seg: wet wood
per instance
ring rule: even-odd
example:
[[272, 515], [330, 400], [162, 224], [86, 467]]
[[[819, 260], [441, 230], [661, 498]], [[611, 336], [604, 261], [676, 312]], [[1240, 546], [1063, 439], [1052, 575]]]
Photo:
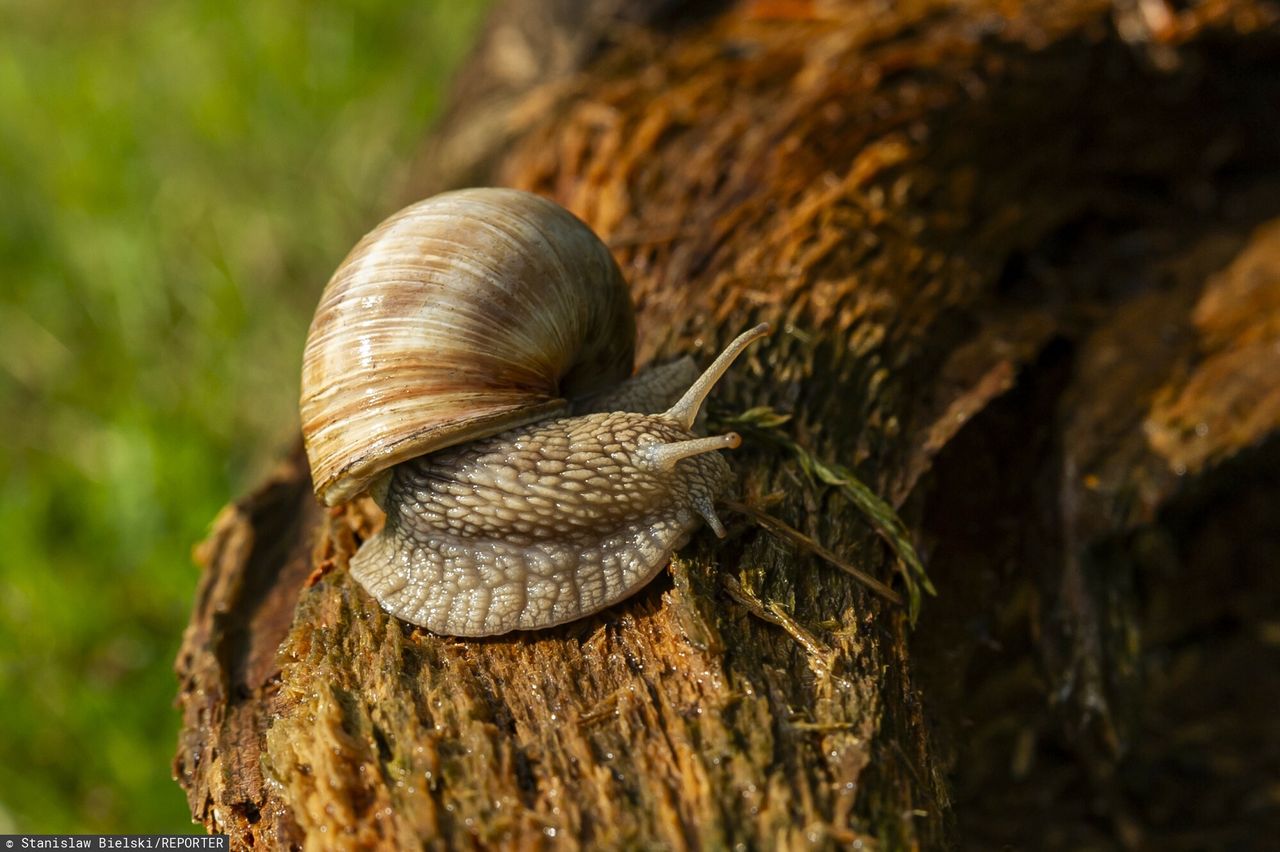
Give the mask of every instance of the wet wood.
[[[781, 329], [718, 389], [711, 417], [729, 423], [753, 406], [773, 409], [733, 456], [745, 502], [906, 597], [900, 552], [832, 477], [812, 476], [813, 462], [852, 472], [899, 513], [938, 588], [912, 628], [908, 611], [790, 537], [740, 515], [725, 543], [699, 535], [648, 590], [594, 618], [545, 632], [471, 642], [438, 637], [390, 619], [346, 574], [347, 559], [381, 520], [367, 500], [322, 513], [297, 453], [264, 488], [226, 510], [198, 554], [205, 570], [178, 666], [184, 727], [175, 769], [198, 820], [245, 846], [585, 848], [908, 848], [1009, 843], [1063, 848], [1225, 845], [1278, 826], [1280, 802], [1245, 792], [1280, 752], [1280, 736], [1258, 715], [1228, 719], [1233, 684], [1203, 660], [1207, 648], [1240, 665], [1253, 654], [1275, 661], [1276, 582], [1260, 566], [1279, 534], [1264, 507], [1277, 490], [1280, 406], [1280, 14], [1271, 4], [909, 3], [886, 5], [757, 0], [714, 7], [691, 23], [654, 15], [609, 29], [549, 84], [524, 81], [501, 116], [454, 111], [446, 133], [499, 138], [480, 163], [423, 165], [414, 186], [435, 189], [465, 177], [542, 191], [569, 206], [610, 242], [634, 291], [644, 362], [690, 352], [704, 362], [742, 328], [766, 319]], [[1275, 664], [1246, 674], [1260, 694], [1280, 694]], [[1225, 558], [1235, 567], [1230, 588], [1206, 586]], [[1191, 790], [1221, 789], [1201, 811]]]

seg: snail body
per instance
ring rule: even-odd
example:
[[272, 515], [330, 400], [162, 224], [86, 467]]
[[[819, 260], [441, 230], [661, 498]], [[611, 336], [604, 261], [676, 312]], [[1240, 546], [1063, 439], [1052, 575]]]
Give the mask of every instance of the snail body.
[[700, 406], [713, 385], [745, 347], [768, 331], [764, 325], [743, 334], [671, 405], [673, 384], [688, 382], [688, 361], [629, 377], [635, 331], [625, 284], [607, 249], [584, 224], [550, 201], [514, 190], [474, 189], [437, 196], [392, 216], [361, 242], [335, 274], [321, 300], [304, 355], [302, 422], [317, 495], [331, 506], [367, 489], [387, 514], [387, 524], [350, 560], [351, 573], [390, 613], [441, 634], [479, 636], [553, 626], [596, 612], [645, 586], [703, 521], [723, 536], [714, 505], [733, 485], [733, 475], [718, 450], [738, 446], [737, 434], [699, 438], [694, 429]]

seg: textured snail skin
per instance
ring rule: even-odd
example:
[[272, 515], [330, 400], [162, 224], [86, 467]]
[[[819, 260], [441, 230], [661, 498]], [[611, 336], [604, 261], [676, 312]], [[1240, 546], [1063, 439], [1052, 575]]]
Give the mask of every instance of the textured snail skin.
[[713, 506], [733, 485], [733, 475], [718, 451], [739, 446], [737, 434], [698, 438], [694, 433], [703, 401], [737, 356], [769, 330], [764, 324], [739, 335], [674, 403], [660, 413], [608, 410], [629, 405], [650, 409], [666, 406], [678, 385], [687, 381], [691, 365], [682, 361], [643, 373], [587, 403], [605, 410], [528, 425], [414, 459], [395, 467], [374, 494], [387, 513], [386, 527], [362, 546], [350, 563], [351, 573], [391, 614], [439, 633], [473, 637], [549, 627], [594, 613], [638, 591], [651, 580], [704, 520], [719, 537], [726, 534]]
[[619, 411], [652, 414], [663, 412], [678, 401], [685, 392], [698, 378], [699, 372], [692, 358], [684, 357], [675, 361], [651, 367], [599, 393], [576, 400], [571, 404], [570, 413], [576, 415]]
[[694, 439], [695, 435], [659, 415], [615, 412], [546, 421], [417, 459], [396, 467], [386, 494], [387, 526], [351, 559], [351, 573], [391, 614], [439, 633], [473, 637], [552, 626], [590, 614], [630, 595], [649, 582], [704, 519], [722, 533], [712, 505], [732, 485], [733, 475], [720, 453], [708, 452], [679, 460], [669, 469], [655, 468], [645, 449]]

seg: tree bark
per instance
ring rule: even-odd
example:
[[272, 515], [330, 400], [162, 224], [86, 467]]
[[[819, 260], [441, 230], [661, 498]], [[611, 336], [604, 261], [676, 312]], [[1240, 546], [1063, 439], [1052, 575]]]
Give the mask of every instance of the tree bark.
[[[381, 521], [368, 500], [322, 512], [299, 452], [262, 488], [225, 510], [197, 555], [205, 571], [178, 663], [184, 724], [174, 769], [198, 821], [243, 845], [607, 848], [908, 848], [1007, 843], [1064, 848], [1233, 845], [1280, 832], [1280, 803], [1264, 792], [1280, 763], [1280, 732], [1235, 693], [1280, 699], [1275, 498], [1280, 490], [1280, 14], [1272, 3], [839, 3], [757, 0], [707, 6], [691, 24], [655, 2], [639, 18], [583, 31], [547, 74], [514, 75], [498, 116], [484, 98], [460, 98], [424, 158], [413, 187], [433, 191], [459, 181], [504, 183], [552, 195], [587, 221], [613, 247], [637, 302], [642, 363], [691, 352], [704, 362], [738, 331], [766, 319], [780, 329], [718, 388], [714, 419], [766, 405], [791, 419], [743, 426], [744, 447], [732, 454], [744, 502], [783, 520], [862, 570], [903, 591], [901, 554], [842, 486], [812, 475], [808, 459], [851, 470], [902, 516], [938, 587], [913, 629], [908, 611], [743, 515], [724, 544], [700, 534], [647, 590], [595, 617], [551, 630], [472, 642], [436, 636], [390, 619], [346, 574], [347, 559]], [[503, 4], [463, 79], [481, 82], [508, 41], [493, 35], [539, 4]], [[463, 162], [440, 154], [481, 136], [491, 142]]]

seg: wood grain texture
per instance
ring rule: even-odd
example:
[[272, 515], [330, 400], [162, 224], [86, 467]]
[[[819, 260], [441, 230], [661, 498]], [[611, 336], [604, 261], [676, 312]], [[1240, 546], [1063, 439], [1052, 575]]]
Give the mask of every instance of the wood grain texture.
[[[699, 535], [647, 591], [593, 618], [544, 632], [474, 642], [440, 638], [388, 618], [347, 575], [347, 560], [381, 521], [367, 500], [322, 515], [298, 457], [266, 488], [227, 511], [201, 552], [205, 573], [179, 665], [185, 728], [176, 767], [197, 819], [247, 845], [556, 848], [933, 848], [962, 840], [1121, 848], [1212, 831], [1243, 818], [1224, 798], [1218, 822], [1192, 825], [1140, 801], [1126, 766], [1167, 766], [1168, 754], [1140, 736], [1145, 683], [1158, 683], [1172, 705], [1186, 683], [1143, 679], [1147, 628], [1185, 636], [1134, 585], [1180, 567], [1179, 584], [1216, 564], [1206, 549], [1224, 533], [1169, 533], [1169, 517], [1225, 511], [1265, 542], [1269, 521], [1250, 507], [1270, 493], [1262, 479], [1225, 501], [1221, 481], [1246, 463], [1275, 473], [1276, 315], [1280, 154], [1277, 11], [1270, 3], [1224, 2], [1182, 8], [1090, 2], [873, 4], [754, 0], [683, 27], [635, 25], [569, 82], [531, 94], [489, 177], [556, 197], [612, 245], [637, 302], [641, 361], [693, 352], [703, 363], [736, 332], [767, 319], [782, 331], [744, 358], [715, 394], [714, 420], [763, 404], [792, 416], [779, 429], [818, 458], [849, 467], [903, 513], [940, 586], [913, 633], [904, 610], [743, 518], [724, 543]], [[749, 432], [733, 459], [743, 495], [876, 577], [893, 582], [896, 557], [838, 490], [806, 479], [795, 457]], [[1207, 777], [1234, 791], [1252, 775], [1226, 767]], [[1275, 803], [1247, 811], [1255, 830], [1279, 819]], [[1164, 529], [1168, 559], [1140, 543]], [[1280, 753], [1280, 743], [1258, 726], [1262, 754]], [[1027, 790], [1062, 791], [1062, 806]]]

